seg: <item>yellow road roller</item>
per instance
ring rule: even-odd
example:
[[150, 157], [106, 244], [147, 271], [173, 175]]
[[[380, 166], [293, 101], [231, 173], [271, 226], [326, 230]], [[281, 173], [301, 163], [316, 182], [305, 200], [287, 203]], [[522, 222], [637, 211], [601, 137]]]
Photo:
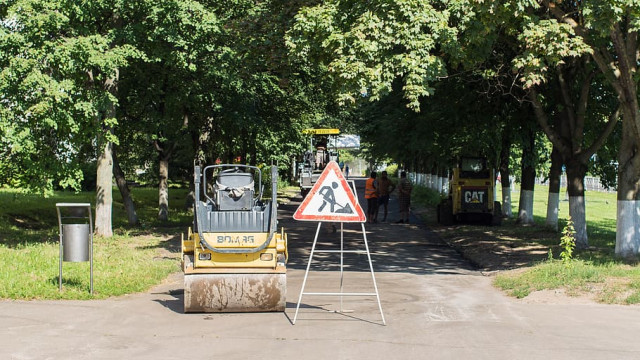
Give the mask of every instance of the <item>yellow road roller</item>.
[[263, 200], [263, 171], [253, 165], [221, 164], [202, 167], [195, 165], [195, 196], [193, 229], [189, 229], [186, 237], [182, 238], [182, 251], [184, 278], [184, 312], [255, 312], [284, 311], [286, 304], [286, 285], [287, 237], [283, 229], [277, 230], [277, 168], [271, 165], [271, 199]]

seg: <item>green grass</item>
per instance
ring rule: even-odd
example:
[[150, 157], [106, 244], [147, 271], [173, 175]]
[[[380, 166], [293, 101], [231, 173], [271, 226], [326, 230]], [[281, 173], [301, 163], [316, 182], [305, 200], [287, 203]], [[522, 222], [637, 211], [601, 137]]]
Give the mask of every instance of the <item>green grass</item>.
[[[131, 190], [140, 224], [134, 226], [127, 224], [127, 218], [119, 191], [114, 187], [112, 216], [114, 236], [110, 238], [94, 237], [94, 295], [90, 296], [90, 262], [73, 263], [63, 261], [63, 290], [59, 292], [59, 230], [55, 203], [66, 202], [74, 203], [89, 202], [95, 214], [95, 193], [56, 192], [52, 197], [46, 198], [12, 189], [0, 189], [0, 290], [0, 298], [21, 299], [97, 299], [144, 291], [159, 283], [171, 273], [180, 270], [180, 237], [193, 222], [192, 210], [185, 207], [188, 189], [171, 187], [169, 191], [169, 221], [163, 222], [157, 221], [158, 207], [158, 188], [135, 187]], [[279, 193], [283, 195], [298, 193], [299, 189], [280, 181]]]
[[[589, 241], [589, 245], [598, 248], [610, 248], [612, 252], [615, 246], [616, 228], [616, 210], [617, 202], [615, 193], [608, 193], [591, 191], [587, 191], [585, 195], [585, 210], [587, 221], [587, 233]], [[548, 198], [548, 186], [537, 185], [534, 194], [534, 219], [536, 223], [542, 227], [545, 223]], [[559, 217], [558, 229], [561, 230], [566, 224], [569, 217], [569, 203], [565, 188], [560, 190]], [[519, 199], [519, 188], [516, 188], [516, 192], [512, 192], [512, 207], [513, 217], [517, 216]], [[498, 187], [497, 199], [501, 200], [501, 189]]]
[[525, 297], [534, 291], [548, 289], [555, 289], [564, 288], [569, 295], [576, 295], [589, 293], [594, 295], [595, 300], [603, 303], [622, 304], [640, 304], [640, 271], [638, 267], [612, 260], [608, 261], [594, 261], [577, 259], [572, 261], [567, 265], [558, 260], [551, 260], [542, 262], [522, 272], [509, 272], [497, 275], [493, 283], [509, 294], [518, 298]]
[[132, 188], [133, 196], [140, 222], [139, 226], [128, 226], [119, 192], [114, 188], [113, 221], [114, 236], [110, 238], [94, 237], [94, 296], [89, 296], [90, 282], [88, 262], [77, 263], [63, 262], [63, 291], [58, 290], [59, 262], [59, 234], [55, 204], [59, 202], [84, 202], [95, 203], [95, 193], [79, 193], [59, 192], [46, 199], [36, 195], [24, 194], [17, 190], [0, 189], [0, 203], [4, 205], [0, 210], [0, 298], [23, 299], [79, 299], [102, 298], [143, 291], [160, 282], [169, 274], [179, 270], [180, 235], [190, 225], [192, 218], [190, 211], [185, 209], [186, 189], [170, 189], [169, 197], [170, 213], [169, 222], [163, 223], [157, 220], [158, 194], [155, 188]]
[[94, 238], [94, 295], [90, 296], [90, 269], [89, 262], [75, 263], [63, 262], [63, 290], [59, 292], [59, 243], [49, 242], [30, 244], [20, 244], [14, 247], [0, 246], [0, 275], [0, 298], [23, 299], [78, 299], [103, 298], [144, 291], [157, 284], [169, 274], [179, 270], [178, 253], [168, 252], [164, 255], [157, 250], [165, 245], [158, 235], [150, 234], [148, 236], [138, 237], [115, 236], [111, 238]]
[[[614, 256], [616, 236], [616, 194], [590, 191], [585, 194], [587, 229], [590, 250], [576, 252], [572, 261], [567, 265], [558, 260], [558, 245], [560, 241], [560, 230], [550, 239], [552, 243], [543, 240], [538, 243], [548, 245], [554, 250], [555, 258], [540, 262], [522, 272], [508, 272], [497, 275], [494, 284], [515, 297], [523, 297], [534, 291], [546, 289], [564, 289], [568, 295], [591, 293], [597, 301], [605, 303], [630, 304], [640, 304], [640, 268], [635, 264], [631, 264]], [[546, 216], [548, 186], [536, 186], [534, 197], [534, 219], [538, 228], [543, 227]], [[565, 189], [561, 189], [559, 212], [559, 230], [563, 229], [569, 217], [569, 205]], [[527, 239], [522, 227], [514, 224], [506, 226], [512, 227], [515, 235], [524, 235], [524, 239], [537, 241], [535, 237]], [[518, 193], [512, 193], [514, 203], [512, 209], [515, 217], [518, 207]]]
[[[591, 191], [587, 191], [585, 195], [585, 210], [587, 222], [587, 233], [589, 244], [593, 249], [603, 252], [612, 257], [616, 239], [616, 194]], [[517, 226], [513, 221], [506, 221], [505, 226], [516, 235], [520, 234], [527, 236], [540, 232], [545, 233], [545, 223], [548, 199], [548, 186], [537, 185], [535, 189], [533, 214], [536, 227]], [[566, 193], [566, 189], [562, 188], [560, 192], [559, 216], [557, 237], [544, 237], [540, 239], [542, 244], [552, 245], [559, 244], [560, 232], [566, 225], [569, 217], [569, 203]], [[517, 217], [519, 198], [519, 187], [511, 193], [513, 217]], [[501, 188], [498, 186], [497, 199], [501, 200]], [[532, 240], [537, 240], [534, 234]]]
[[425, 187], [419, 186], [415, 186], [412, 192], [411, 197], [413, 202], [423, 205], [423, 206], [434, 207], [439, 203], [441, 198], [440, 194], [436, 191]]
[[549, 261], [540, 264], [523, 273], [519, 276], [514, 277], [504, 276], [498, 276], [495, 281], [495, 284], [512, 295], [521, 298], [527, 296], [532, 290], [556, 289], [561, 287], [576, 291], [581, 290], [588, 290], [588, 284], [600, 283], [604, 281], [603, 273], [597, 268], [583, 261], [578, 261], [574, 262], [569, 266], [565, 265], [560, 261]]

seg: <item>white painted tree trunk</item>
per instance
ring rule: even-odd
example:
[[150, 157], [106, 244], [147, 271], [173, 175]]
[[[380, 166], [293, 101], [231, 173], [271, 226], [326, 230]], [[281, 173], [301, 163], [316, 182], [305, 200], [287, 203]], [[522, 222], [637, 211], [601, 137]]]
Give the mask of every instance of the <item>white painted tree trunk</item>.
[[168, 178], [169, 164], [167, 159], [163, 159], [159, 161], [159, 206], [158, 219], [161, 221], [168, 221], [169, 194], [168, 185]]
[[556, 231], [558, 230], [559, 206], [559, 197], [560, 197], [559, 193], [549, 192], [548, 195], [548, 199], [546, 221], [546, 226]]
[[511, 200], [511, 187], [509, 186], [503, 186], [502, 189], [502, 215], [510, 219], [513, 215], [511, 205], [512, 207]]
[[584, 196], [569, 196], [569, 214], [574, 225], [576, 246], [577, 248], [581, 248], [583, 249], [588, 247], [587, 226], [586, 222], [585, 205], [585, 200]]
[[522, 190], [520, 197], [520, 202], [518, 218], [520, 224], [534, 224], [533, 211], [534, 195], [534, 191], [530, 190]]
[[620, 256], [627, 257], [637, 256], [640, 252], [640, 242], [636, 240], [640, 237], [640, 201], [636, 200], [617, 200], [617, 216], [616, 239], [615, 253]]
[[102, 148], [99, 156], [97, 162], [96, 200], [95, 229], [95, 233], [100, 236], [109, 237], [113, 236], [112, 225], [112, 199], [113, 173], [112, 144], [106, 141]]
[[625, 258], [631, 258], [640, 256], [640, 197], [638, 192], [640, 188], [639, 184], [640, 164], [640, 143], [634, 135], [633, 124], [640, 122], [640, 113], [637, 105], [628, 108], [623, 111], [623, 134], [618, 157], [619, 168], [618, 173], [617, 208], [617, 225], [615, 255]]

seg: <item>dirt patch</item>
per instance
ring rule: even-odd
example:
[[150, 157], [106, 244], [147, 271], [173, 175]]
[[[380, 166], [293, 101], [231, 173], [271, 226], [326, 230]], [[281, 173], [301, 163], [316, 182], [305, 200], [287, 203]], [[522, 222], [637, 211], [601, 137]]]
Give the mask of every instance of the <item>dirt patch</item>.
[[180, 257], [181, 249], [181, 238], [182, 234], [180, 233], [172, 235], [168, 234], [157, 233], [155, 234], [149, 234], [139, 235], [135, 237], [135, 241], [133, 241], [128, 245], [132, 248], [141, 249], [155, 249], [158, 254], [154, 259], [174, 259]]
[[476, 227], [465, 225], [458, 225], [451, 227], [433, 227], [432, 230], [438, 234], [447, 243], [485, 272], [493, 272], [514, 269], [529, 266], [548, 257], [549, 247], [533, 242], [529, 242], [502, 236], [491, 228]]
[[524, 298], [520, 300], [525, 303], [540, 304], [593, 304], [597, 303], [596, 295], [592, 293], [583, 293], [575, 294], [577, 293], [568, 294], [567, 290], [563, 289], [554, 289], [552, 290], [542, 290], [533, 292]]

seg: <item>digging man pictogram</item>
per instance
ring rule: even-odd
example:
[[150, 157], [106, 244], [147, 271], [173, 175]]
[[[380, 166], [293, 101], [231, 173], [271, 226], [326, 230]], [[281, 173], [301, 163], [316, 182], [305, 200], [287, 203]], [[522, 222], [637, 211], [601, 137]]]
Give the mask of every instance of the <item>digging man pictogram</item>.
[[[328, 203], [330, 206], [330, 213], [337, 213], [352, 214], [353, 211], [348, 203], [345, 205], [341, 205], [337, 203], [335, 198], [334, 189], [338, 188], [338, 182], [332, 182], [331, 186], [324, 186], [320, 189], [318, 193], [323, 197], [323, 202], [317, 212], [322, 212]], [[334, 209], [337, 205], [340, 209]]]

